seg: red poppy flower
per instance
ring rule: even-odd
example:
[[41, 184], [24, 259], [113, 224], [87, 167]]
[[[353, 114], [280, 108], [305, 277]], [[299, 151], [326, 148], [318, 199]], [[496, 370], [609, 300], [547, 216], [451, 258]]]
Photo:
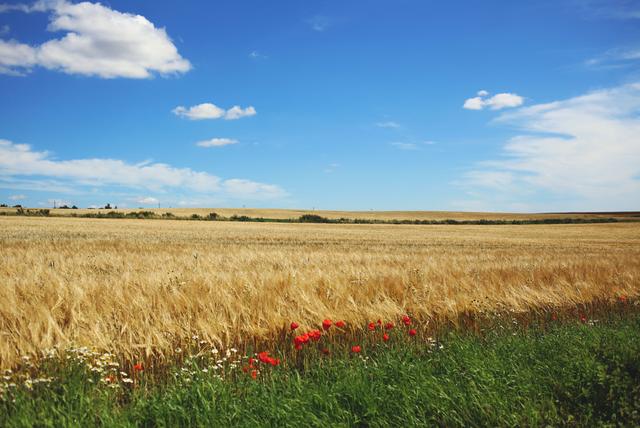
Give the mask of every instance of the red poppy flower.
[[254, 364], [256, 360], [254, 358], [250, 357], [249, 360], [249, 367], [253, 368], [254, 366]]
[[315, 341], [321, 340], [320, 339], [323, 333], [319, 330], [312, 330], [307, 334], [309, 338]]
[[293, 322], [290, 324], [290, 328], [292, 331], [297, 329], [299, 326], [299, 324], [295, 322]]
[[385, 341], [385, 342], [389, 340], [390, 337], [389, 334], [385, 333], [383, 335], [383, 341]]
[[298, 350], [298, 351], [303, 349], [303, 346], [300, 344], [296, 344], [294, 345], [296, 350]]
[[582, 314], [581, 313], [580, 320], [582, 323], [586, 323], [587, 319], [586, 315]]
[[394, 328], [394, 324], [392, 322], [388, 322], [387, 324], [386, 322], [385, 329], [390, 330]]
[[376, 327], [375, 323], [371, 322], [368, 324], [368, 328], [370, 331], [374, 331], [376, 328]]
[[272, 358], [273, 357], [268, 357], [266, 361], [266, 363], [267, 363], [273, 366], [278, 366], [280, 363], [280, 359]]
[[264, 351], [266, 352], [260, 352], [258, 355], [258, 359], [263, 363], [269, 363], [269, 359], [270, 359], [268, 352]]
[[322, 326], [324, 330], [328, 330], [331, 326], [332, 325], [332, 321], [330, 319], [326, 319], [322, 322]]
[[377, 324], [381, 326], [382, 325], [382, 321], [383, 320], [379, 319], [377, 320]]
[[417, 333], [415, 329], [410, 329], [408, 332], [409, 336], [413, 336], [412, 337], [416, 335]]
[[342, 320], [340, 320], [336, 322], [335, 325], [340, 328], [344, 328], [346, 325], [344, 321]]
[[251, 376], [254, 381], [257, 377], [257, 373], [258, 374], [257, 370], [252, 370], [251, 372]]
[[139, 371], [143, 371], [143, 367], [142, 363], [138, 363], [133, 366], [134, 371], [138, 372]]
[[551, 316], [551, 319], [554, 321], [556, 321], [558, 317], [557, 318], [557, 314], [553, 313]]
[[411, 324], [411, 318], [409, 316], [405, 315], [402, 318], [403, 323], [407, 326]]
[[294, 342], [296, 346], [301, 345], [308, 343], [309, 339], [309, 334], [306, 334], [305, 332], [305, 334], [297, 336], [294, 338]]
[[242, 369], [244, 373], [247, 373], [251, 367], [249, 366], [244, 366]]
[[361, 351], [361, 347], [357, 345], [353, 345], [355, 346], [352, 346], [351, 351], [354, 353], [360, 353]]

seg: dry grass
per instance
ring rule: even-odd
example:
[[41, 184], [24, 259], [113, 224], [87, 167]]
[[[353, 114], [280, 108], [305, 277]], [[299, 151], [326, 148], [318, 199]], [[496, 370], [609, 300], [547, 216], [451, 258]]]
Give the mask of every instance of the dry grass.
[[194, 334], [220, 344], [235, 343], [252, 336], [268, 335], [295, 319], [304, 327], [317, 326], [317, 321], [327, 316], [357, 324], [373, 319], [394, 317], [407, 311], [421, 317], [454, 316], [461, 311], [505, 307], [518, 311], [553, 305], [571, 305], [598, 299], [640, 295], [640, 224], [496, 226], [417, 226], [282, 224], [0, 217], [0, 366], [11, 366], [22, 354], [34, 354], [44, 348], [64, 344], [93, 345], [132, 356], [150, 353], [167, 357], [179, 341]]

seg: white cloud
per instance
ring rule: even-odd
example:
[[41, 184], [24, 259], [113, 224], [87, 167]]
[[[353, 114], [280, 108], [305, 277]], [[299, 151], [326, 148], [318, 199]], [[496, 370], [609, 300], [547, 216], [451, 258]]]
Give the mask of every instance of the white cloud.
[[211, 103], [203, 103], [187, 108], [183, 106], [179, 106], [172, 110], [175, 115], [193, 120], [197, 120], [218, 119], [223, 118], [226, 120], [235, 120], [244, 117], [254, 116], [257, 113], [254, 107], [250, 106], [243, 109], [237, 105], [227, 110], [219, 107]]
[[202, 147], [219, 147], [229, 145], [237, 144], [238, 140], [226, 138], [211, 138], [213, 139], [201, 141], [196, 143], [197, 146]]
[[228, 110], [225, 115], [225, 120], [235, 120], [244, 117], [248, 117], [253, 116], [257, 113], [254, 107], [250, 106], [244, 109], [238, 106], [234, 106]]
[[402, 126], [398, 123], [393, 121], [387, 121], [383, 122], [380, 122], [376, 123], [377, 128], [378, 127], [385, 128], [394, 128], [396, 129], [401, 127]]
[[471, 110], [481, 110], [487, 107], [493, 110], [499, 110], [505, 108], [510, 108], [517, 107], [523, 104], [524, 98], [516, 94], [508, 93], [500, 93], [488, 98], [489, 93], [483, 89], [477, 93], [478, 96], [465, 100], [463, 108]]
[[28, 45], [20, 43], [14, 40], [5, 41], [0, 39], [0, 73], [12, 75], [23, 75], [37, 64], [37, 53], [35, 49]]
[[[63, 0], [36, 3], [35, 6], [17, 5], [9, 9], [4, 5], [6, 10], [20, 10], [25, 12], [46, 11], [50, 12], [50, 22], [47, 30], [54, 32], [66, 32], [63, 37], [50, 40], [38, 46], [30, 46], [15, 42], [4, 43], [4, 49], [0, 51], [0, 72], [15, 74], [23, 74], [35, 65], [72, 74], [77, 74], [110, 78], [150, 78], [155, 72], [164, 75], [188, 72], [191, 68], [191, 64], [179, 54], [177, 49], [163, 28], [157, 28], [143, 16], [120, 12], [97, 3], [83, 2], [74, 4]], [[15, 58], [22, 58], [23, 62], [17, 62]]]
[[135, 202], [145, 205], [157, 205], [159, 201], [157, 198], [152, 197], [148, 196], [149, 197], [142, 197], [135, 199]]
[[68, 160], [57, 160], [45, 151], [40, 152], [32, 150], [27, 144], [16, 144], [7, 140], [0, 140], [0, 188], [18, 188], [40, 190], [47, 187], [52, 179], [55, 183], [64, 185], [73, 190], [93, 188], [117, 187], [127, 189], [142, 189], [155, 192], [186, 191], [202, 195], [219, 194], [230, 197], [266, 199], [283, 196], [287, 193], [276, 185], [259, 183], [244, 179], [232, 179], [224, 180], [206, 172], [195, 171], [189, 168], [177, 168], [167, 164], [146, 161], [134, 164], [116, 159], [101, 159], [97, 158]]
[[15, 194], [17, 195], [13, 195], [9, 196], [9, 199], [13, 201], [17, 201], [26, 199], [27, 197], [26, 195], [22, 194]]
[[640, 82], [610, 89], [598, 90], [570, 99], [532, 106], [501, 115], [495, 123], [506, 123], [520, 128], [524, 133], [509, 140], [503, 147], [503, 159], [484, 162], [465, 176], [464, 185], [469, 188], [491, 190], [484, 195], [490, 200], [495, 200], [498, 195], [512, 203], [524, 203], [534, 193], [545, 201], [540, 210], [612, 210], [637, 209], [640, 196]]

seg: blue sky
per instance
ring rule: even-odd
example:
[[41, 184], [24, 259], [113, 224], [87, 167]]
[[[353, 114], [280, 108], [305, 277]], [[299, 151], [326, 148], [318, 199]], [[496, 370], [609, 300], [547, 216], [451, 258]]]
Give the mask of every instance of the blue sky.
[[55, 201], [83, 206], [207, 206], [385, 210], [572, 211], [639, 209], [640, 193], [640, 1], [555, 0], [528, 2], [500, 1], [301, 1], [165, 2], [136, 0], [101, 3], [58, 1], [0, 3], [0, 202], [47, 207]]

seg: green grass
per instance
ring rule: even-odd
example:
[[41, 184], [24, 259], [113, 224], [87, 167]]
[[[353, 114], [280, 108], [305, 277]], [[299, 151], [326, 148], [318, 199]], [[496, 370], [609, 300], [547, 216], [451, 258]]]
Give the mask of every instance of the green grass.
[[360, 357], [314, 358], [303, 368], [286, 365], [264, 370], [256, 381], [239, 370], [237, 379], [223, 381], [200, 371], [187, 381], [176, 367], [176, 376], [167, 376], [162, 380], [150, 380], [129, 392], [115, 391], [89, 382], [86, 373], [77, 366], [60, 366], [52, 373], [62, 380], [36, 387], [33, 391], [17, 390], [10, 400], [0, 401], [0, 426], [7, 426], [308, 426], [561, 426], [640, 426], [640, 316], [630, 313], [592, 325], [571, 322], [549, 328], [495, 329], [482, 336], [452, 332], [444, 334], [437, 345], [404, 341], [391, 346], [367, 347]]

